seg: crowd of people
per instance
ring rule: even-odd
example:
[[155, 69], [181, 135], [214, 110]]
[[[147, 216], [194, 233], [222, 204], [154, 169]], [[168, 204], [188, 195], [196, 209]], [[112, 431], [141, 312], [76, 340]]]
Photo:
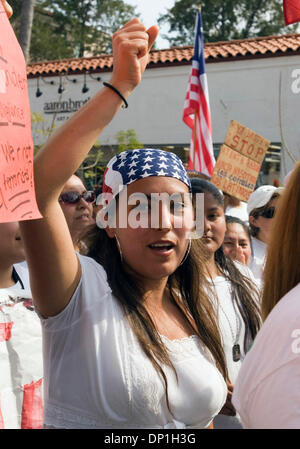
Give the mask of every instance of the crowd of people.
[[[300, 428], [300, 420], [298, 391], [300, 339], [298, 298], [300, 294], [300, 163], [296, 164], [284, 188], [261, 186], [252, 193], [246, 205], [220, 191], [207, 179], [195, 172], [186, 171], [180, 159], [173, 153], [155, 149], [138, 149], [122, 152], [111, 159], [105, 171], [101, 199], [96, 201], [95, 193], [87, 190], [76, 172], [96, 140], [140, 82], [158, 31], [156, 25], [148, 29], [137, 19], [133, 19], [113, 35], [113, 69], [110, 82], [54, 133], [34, 159], [36, 200], [43, 219], [0, 224], [1, 235], [0, 248], [0, 428], [92, 429], [261, 428]], [[203, 234], [196, 236], [194, 230], [198, 219], [203, 223]], [[202, 215], [197, 213], [197, 194], [203, 197]], [[159, 198], [173, 198], [169, 202]]]

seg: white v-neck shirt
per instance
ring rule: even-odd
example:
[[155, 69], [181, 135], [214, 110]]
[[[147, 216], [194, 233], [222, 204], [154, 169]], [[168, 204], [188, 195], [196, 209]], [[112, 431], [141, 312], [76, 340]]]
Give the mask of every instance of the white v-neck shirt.
[[166, 401], [164, 383], [143, 351], [129, 324], [119, 303], [114, 297], [107, 281], [107, 277], [103, 267], [90, 258], [78, 254], [82, 269], [82, 278], [68, 306], [57, 316], [42, 320], [44, 347], [45, 399], [44, 422], [46, 426], [61, 428], [164, 428], [207, 427], [225, 403], [227, 391], [226, 385], [222, 376], [196, 336], [173, 341], [163, 337], [178, 376], [178, 383], [171, 368], [164, 367], [168, 382], [168, 391], [170, 406], [173, 416], [169, 412]]

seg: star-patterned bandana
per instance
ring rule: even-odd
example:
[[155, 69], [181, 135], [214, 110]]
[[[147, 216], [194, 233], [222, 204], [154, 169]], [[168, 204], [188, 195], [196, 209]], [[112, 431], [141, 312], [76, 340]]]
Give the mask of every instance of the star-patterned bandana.
[[185, 169], [180, 159], [176, 154], [158, 149], [136, 149], [123, 152], [113, 157], [108, 164], [104, 174], [103, 189], [103, 193], [111, 193], [113, 198], [122, 191], [124, 187], [140, 179], [152, 176], [161, 176], [177, 178], [188, 186], [191, 192], [191, 185]]

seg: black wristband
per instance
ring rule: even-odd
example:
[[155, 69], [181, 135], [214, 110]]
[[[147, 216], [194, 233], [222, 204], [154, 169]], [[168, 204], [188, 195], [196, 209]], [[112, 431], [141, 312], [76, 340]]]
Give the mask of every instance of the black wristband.
[[111, 89], [120, 96], [124, 103], [122, 107], [124, 108], [128, 108], [128, 104], [126, 100], [122, 94], [112, 85], [106, 82], [103, 82], [103, 84], [104, 86], [109, 88]]

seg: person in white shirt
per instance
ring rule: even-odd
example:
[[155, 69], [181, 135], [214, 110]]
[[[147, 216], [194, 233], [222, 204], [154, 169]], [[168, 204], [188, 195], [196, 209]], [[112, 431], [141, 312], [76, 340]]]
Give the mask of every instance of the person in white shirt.
[[247, 208], [249, 216], [249, 223], [251, 236], [252, 250], [252, 255], [249, 266], [258, 284], [261, 285], [262, 276], [265, 264], [266, 254], [268, 242], [270, 237], [273, 220], [276, 210], [278, 200], [283, 190], [282, 186], [278, 188], [270, 185], [263, 185], [255, 190], [250, 196], [248, 201]]
[[214, 420], [214, 428], [241, 428], [239, 417], [235, 415], [235, 411], [231, 404], [230, 399], [236, 378], [246, 353], [251, 345], [259, 329], [261, 321], [260, 316], [260, 309], [258, 303], [258, 292], [252, 275], [248, 267], [225, 256], [222, 246], [226, 229], [223, 198], [216, 186], [206, 180], [195, 178], [191, 179], [193, 197], [197, 194], [204, 194], [204, 233], [199, 241], [199, 252], [204, 253], [206, 274], [209, 281], [209, 292], [214, 302], [225, 354], [228, 372], [228, 400], [225, 407]]
[[254, 342], [253, 346], [245, 358], [237, 379], [233, 396], [233, 403], [240, 415], [244, 427], [248, 429], [300, 429], [300, 423], [300, 311], [299, 303], [300, 297], [300, 163], [298, 162], [287, 184], [277, 209], [270, 241], [264, 274], [264, 287], [262, 301], [262, 314], [264, 322]]
[[33, 307], [29, 281], [29, 275], [28, 270], [24, 262], [25, 256], [18, 223], [13, 222], [9, 223], [0, 223], [0, 354], [0, 429], [37, 429], [42, 427], [43, 421], [43, 409], [42, 386], [43, 371], [42, 354], [42, 334], [40, 321]]
[[[25, 247], [35, 305], [39, 312], [43, 328], [45, 377], [45, 402], [44, 425], [48, 428], [167, 428], [208, 428], [226, 401], [226, 366], [220, 338], [210, 299], [199, 282], [201, 270], [190, 234], [193, 223], [193, 210], [190, 198], [190, 184], [181, 161], [175, 154], [155, 149], [139, 149], [123, 152], [112, 158], [106, 169], [103, 184], [103, 209], [98, 212], [95, 229], [88, 257], [74, 252], [73, 243], [58, 198], [65, 183], [81, 164], [101, 132], [110, 122], [140, 81], [158, 31], [156, 25], [148, 29], [135, 17], [113, 35], [113, 69], [110, 82], [54, 133], [34, 160], [36, 197], [43, 219], [27, 221], [20, 224]], [[169, 208], [163, 201], [154, 214], [155, 227], [150, 221], [157, 197], [163, 193], [176, 198]], [[180, 219], [180, 226], [175, 226], [176, 217]]]

